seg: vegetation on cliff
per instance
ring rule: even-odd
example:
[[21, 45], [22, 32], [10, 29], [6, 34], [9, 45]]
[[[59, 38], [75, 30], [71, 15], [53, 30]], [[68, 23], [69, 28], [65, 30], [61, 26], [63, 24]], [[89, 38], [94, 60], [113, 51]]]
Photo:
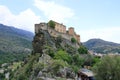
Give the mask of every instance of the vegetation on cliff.
[[88, 51], [86, 47], [82, 45], [78, 48], [79, 55], [80, 54], [88, 54]]
[[79, 69], [85, 65], [88, 66], [94, 66], [92, 65], [96, 64], [95, 57], [91, 56], [92, 55], [87, 54], [87, 49], [81, 45], [78, 46], [80, 46], [79, 48], [75, 47], [72, 46], [77, 44], [63, 38], [59, 36], [57, 38], [51, 37], [47, 31], [44, 31], [42, 30], [34, 36], [33, 45], [33, 50], [34, 48], [32, 55], [31, 55], [26, 59], [25, 59], [23, 64], [21, 64], [22, 67], [18, 69], [18, 70], [14, 72], [13, 76], [11, 78], [12, 80], [16, 79], [21, 80], [21, 78], [25, 79], [26, 80], [35, 80], [47, 77], [48, 78], [53, 78], [57, 80], [57, 77], [66, 78], [75, 78], [75, 75]]

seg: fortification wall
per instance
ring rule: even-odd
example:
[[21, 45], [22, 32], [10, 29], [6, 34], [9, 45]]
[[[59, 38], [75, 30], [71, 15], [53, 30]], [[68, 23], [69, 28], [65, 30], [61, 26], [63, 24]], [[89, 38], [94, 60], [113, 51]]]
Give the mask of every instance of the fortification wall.
[[65, 26], [62, 24], [55, 22], [55, 30], [62, 33], [66, 33], [66, 26]]
[[61, 36], [61, 37], [71, 41], [71, 38], [74, 36], [64, 33], [62, 33], [50, 28], [48, 28], [48, 32], [49, 32], [51, 36], [56, 37]]

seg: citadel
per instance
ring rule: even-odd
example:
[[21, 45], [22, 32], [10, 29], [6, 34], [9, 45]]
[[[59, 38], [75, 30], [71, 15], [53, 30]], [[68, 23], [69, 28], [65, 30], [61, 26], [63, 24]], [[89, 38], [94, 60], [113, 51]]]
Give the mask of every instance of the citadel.
[[71, 41], [71, 38], [75, 38], [78, 44], [80, 43], [80, 35], [76, 34], [76, 32], [75, 32], [73, 27], [68, 28], [68, 30], [66, 30], [66, 26], [60, 23], [53, 21], [55, 23], [55, 27], [53, 30], [52, 28], [48, 26], [48, 24], [44, 22], [37, 24], [35, 24], [35, 34], [39, 33], [40, 30], [47, 30], [52, 37], [56, 37], [61, 36], [61, 37]]

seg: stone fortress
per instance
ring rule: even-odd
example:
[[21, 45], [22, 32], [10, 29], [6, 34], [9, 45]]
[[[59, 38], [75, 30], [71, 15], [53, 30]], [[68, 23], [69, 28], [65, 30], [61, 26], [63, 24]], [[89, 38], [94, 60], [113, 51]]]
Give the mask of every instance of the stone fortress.
[[39, 24], [35, 24], [35, 32], [36, 34], [39, 33], [40, 30], [47, 30], [52, 37], [56, 37], [61, 36], [61, 37], [71, 41], [71, 38], [75, 38], [76, 39], [78, 44], [80, 43], [80, 35], [76, 34], [76, 32], [75, 32], [73, 27], [71, 27], [67, 30], [66, 31], [66, 26], [60, 23], [54, 21], [55, 25], [55, 28], [53, 29], [49, 27], [47, 23], [44, 22]]

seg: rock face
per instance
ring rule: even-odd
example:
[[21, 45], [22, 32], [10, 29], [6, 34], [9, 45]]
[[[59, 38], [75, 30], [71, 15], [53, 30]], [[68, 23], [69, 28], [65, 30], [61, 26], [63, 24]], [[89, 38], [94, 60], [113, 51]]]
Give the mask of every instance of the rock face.
[[33, 45], [34, 54], [35, 53], [42, 53], [43, 47], [44, 43], [45, 45], [44, 34], [42, 33], [38, 33], [40, 34], [36, 34], [34, 38]]
[[[33, 80], [33, 79], [36, 80], [38, 79], [43, 80], [57, 80], [55, 79], [59, 77], [62, 78], [58, 80], [61, 80], [63, 78], [69, 78], [73, 79], [75, 78], [75, 74], [73, 70], [72, 69], [68, 67], [68, 63], [66, 61], [57, 59], [56, 60], [53, 56], [57, 53], [57, 51], [62, 50], [69, 54], [72, 54], [70, 55], [77, 53], [77, 49], [79, 45], [77, 44], [79, 43], [73, 43], [69, 40], [66, 39], [61, 36], [55, 37], [51, 36], [48, 30], [39, 29], [35, 35], [33, 41], [32, 40], [33, 49], [33, 53], [34, 55], [39, 54], [40, 54], [39, 58], [35, 59], [38, 61], [33, 61], [36, 63], [33, 66], [33, 71], [30, 73], [34, 73], [32, 74], [30, 79]], [[51, 56], [51, 53], [53, 54], [55, 54]]]
[[57, 74], [58, 77], [63, 77], [70, 78], [74, 79], [75, 77], [75, 73], [71, 70], [73, 69], [69, 68], [65, 67], [67, 68], [60, 69], [58, 73]]
[[54, 52], [55, 51], [60, 48], [64, 49], [65, 50], [69, 53], [76, 53], [78, 46], [81, 46], [76, 43], [73, 43], [70, 41], [61, 37], [61, 36], [56, 37], [52, 37], [47, 30], [41, 30], [43, 29], [39, 30], [40, 31], [36, 34], [35, 35], [32, 43], [33, 47], [33, 53], [39, 53], [43, 54], [43, 50], [48, 46], [53, 48]]
[[41, 30], [40, 29], [39, 33], [37, 33], [34, 37], [34, 39], [32, 43], [33, 45], [33, 53], [41, 53], [42, 54], [43, 53], [43, 49], [45, 49], [46, 44], [48, 46], [55, 47], [55, 44], [52, 42], [51, 37], [47, 31]]

